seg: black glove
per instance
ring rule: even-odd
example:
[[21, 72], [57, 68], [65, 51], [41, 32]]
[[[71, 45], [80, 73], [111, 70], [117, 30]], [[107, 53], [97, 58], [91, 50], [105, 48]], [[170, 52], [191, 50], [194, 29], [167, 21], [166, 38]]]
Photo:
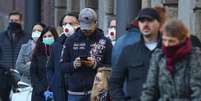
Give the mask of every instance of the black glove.
[[11, 79], [12, 85], [14, 90], [18, 88], [18, 84], [17, 84], [20, 80], [20, 73], [15, 69], [11, 69], [10, 68], [9, 73], [11, 77]]

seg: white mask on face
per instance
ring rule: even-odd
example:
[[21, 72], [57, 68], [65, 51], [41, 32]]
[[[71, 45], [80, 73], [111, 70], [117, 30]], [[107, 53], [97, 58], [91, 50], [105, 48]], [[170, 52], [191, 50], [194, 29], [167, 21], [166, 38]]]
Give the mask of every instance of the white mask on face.
[[42, 33], [38, 31], [34, 31], [33, 33], [32, 31], [32, 39], [35, 41], [37, 41], [41, 34]]
[[72, 25], [68, 24], [66, 25], [64, 25], [63, 28], [63, 32], [68, 38], [69, 36], [70, 38], [71, 34], [72, 36], [75, 31], [74, 27]]
[[116, 39], [116, 29], [114, 28], [110, 28], [108, 29], [108, 33], [107, 37], [111, 39], [113, 41], [117, 40]]

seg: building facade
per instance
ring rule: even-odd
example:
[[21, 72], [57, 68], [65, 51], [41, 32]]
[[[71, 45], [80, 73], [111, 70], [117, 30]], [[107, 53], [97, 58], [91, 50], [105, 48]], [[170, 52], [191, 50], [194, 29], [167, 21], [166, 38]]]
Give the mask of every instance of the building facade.
[[[17, 10], [21, 12], [25, 15], [25, 25], [25, 30], [29, 31], [29, 33], [34, 22], [38, 21], [42, 21], [44, 23], [48, 25], [54, 26], [58, 26], [60, 20], [63, 15], [67, 13], [75, 12], [79, 13], [80, 10], [86, 7], [94, 8], [98, 15], [98, 27], [104, 30], [105, 34], [107, 31], [107, 29], [109, 22], [112, 18], [116, 18], [117, 20], [117, 36], [120, 36], [126, 32], [125, 28], [137, 15], [137, 14], [141, 8], [148, 7], [152, 7], [156, 5], [162, 5], [169, 9], [168, 10], [169, 14], [171, 18], [175, 17], [180, 19], [183, 20], [190, 29], [190, 32], [195, 35], [200, 39], [201, 39], [201, 4], [201, 0], [4, 0], [0, 0], [0, 31], [1, 31], [7, 27], [8, 21], [7, 16], [9, 12], [13, 10]], [[40, 17], [37, 19], [33, 20], [33, 14], [28, 12], [40, 12], [38, 13], [34, 13], [36, 17]], [[39, 7], [41, 9], [33, 11], [35, 6], [35, 8]], [[29, 6], [33, 4], [34, 3], [34, 7]], [[29, 25], [28, 29], [27, 25]], [[32, 1], [33, 3], [29, 2]], [[35, 3], [37, 1], [39, 2]], [[34, 21], [29, 21], [32, 20]]]

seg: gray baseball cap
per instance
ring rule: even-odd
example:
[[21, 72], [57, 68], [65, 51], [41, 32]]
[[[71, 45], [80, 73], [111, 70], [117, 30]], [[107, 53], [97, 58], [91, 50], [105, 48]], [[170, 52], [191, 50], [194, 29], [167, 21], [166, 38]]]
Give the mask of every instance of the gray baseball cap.
[[97, 21], [97, 15], [95, 11], [93, 9], [89, 8], [85, 8], [81, 10], [79, 16], [80, 27], [83, 31], [83, 29], [88, 30], [90, 30], [91, 29], [93, 24]]

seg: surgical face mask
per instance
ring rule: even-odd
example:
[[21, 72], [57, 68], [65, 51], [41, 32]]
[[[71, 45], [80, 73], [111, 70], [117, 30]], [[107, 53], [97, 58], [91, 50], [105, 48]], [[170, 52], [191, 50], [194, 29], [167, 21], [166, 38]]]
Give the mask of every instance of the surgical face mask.
[[69, 37], [72, 35], [73, 35], [73, 34], [75, 31], [75, 29], [72, 25], [68, 24], [63, 26], [63, 31], [66, 36]]
[[37, 41], [41, 34], [42, 33], [38, 31], [34, 31], [33, 33], [32, 31], [32, 39], [35, 41]]
[[46, 45], [52, 45], [54, 42], [54, 37], [45, 37], [47, 38], [43, 38], [43, 43]]
[[114, 28], [110, 28], [108, 29], [108, 33], [107, 37], [111, 39], [113, 41], [117, 40], [116, 39], [116, 29]]

